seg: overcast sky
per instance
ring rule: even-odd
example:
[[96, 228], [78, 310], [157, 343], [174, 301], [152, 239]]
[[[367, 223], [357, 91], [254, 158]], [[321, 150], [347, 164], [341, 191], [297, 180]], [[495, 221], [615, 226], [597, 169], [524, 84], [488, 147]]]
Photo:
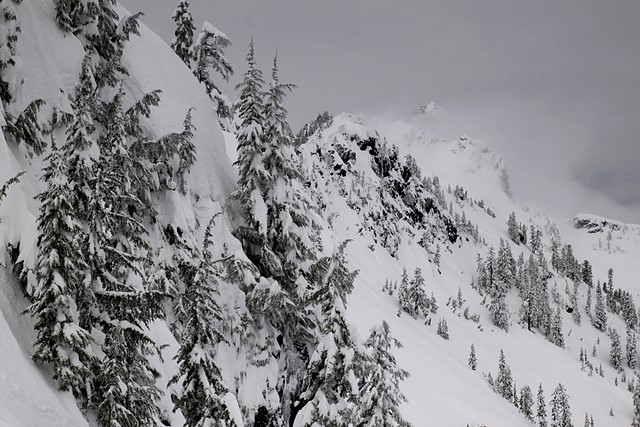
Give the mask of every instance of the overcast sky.
[[[235, 85], [246, 68], [244, 60], [250, 37], [254, 37], [259, 65], [268, 76], [273, 56], [278, 49], [281, 80], [300, 86], [287, 100], [291, 124], [296, 129], [325, 109], [334, 114], [344, 112], [406, 118], [416, 106], [434, 101], [446, 110], [453, 126], [461, 133], [480, 139], [503, 155], [508, 165], [515, 197], [519, 202], [549, 212], [561, 221], [579, 212], [590, 212], [640, 224], [640, 1], [636, 0], [401, 0], [272, 0], [193, 0], [190, 7], [198, 28], [206, 19], [230, 36], [233, 45], [226, 52], [236, 71], [231, 83]], [[132, 11], [144, 11], [143, 21], [168, 42], [174, 34], [170, 17], [179, 0], [120, 0]]]

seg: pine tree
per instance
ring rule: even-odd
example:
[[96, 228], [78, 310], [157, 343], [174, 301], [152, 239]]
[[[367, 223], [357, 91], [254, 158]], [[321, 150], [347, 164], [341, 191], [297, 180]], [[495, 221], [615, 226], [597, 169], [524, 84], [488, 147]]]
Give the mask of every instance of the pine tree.
[[633, 411], [634, 415], [633, 420], [631, 426], [634, 427], [640, 427], [640, 377], [636, 377], [636, 382], [635, 380], [636, 385], [633, 392]]
[[627, 325], [626, 336], [626, 354], [627, 366], [632, 369], [635, 369], [637, 362], [637, 342], [636, 338], [635, 331], [628, 326]]
[[593, 318], [593, 324], [595, 328], [601, 331], [605, 331], [607, 323], [607, 316], [604, 305], [601, 287], [599, 281], [596, 287], [596, 297], [595, 310]]
[[503, 350], [501, 350], [500, 355], [498, 369], [498, 373], [496, 377], [495, 384], [495, 388], [498, 393], [508, 401], [512, 401], [513, 397], [512, 390], [513, 392], [513, 381], [512, 377], [511, 370], [506, 361]]
[[611, 344], [610, 353], [610, 360], [612, 365], [616, 370], [620, 370], [622, 367], [622, 358], [620, 338], [618, 332], [613, 328], [610, 333]]
[[475, 371], [477, 368], [477, 359], [474, 344], [472, 343], [471, 345], [469, 358], [468, 361], [468, 365], [471, 369]]
[[571, 420], [571, 412], [569, 404], [569, 399], [563, 386], [560, 382], [554, 391], [550, 404], [551, 408], [551, 422], [550, 427], [573, 427]]
[[509, 216], [507, 223], [507, 233], [509, 237], [509, 239], [513, 241], [514, 243], [518, 244], [520, 243], [519, 238], [519, 229], [516, 218], [515, 212], [512, 212]]
[[537, 397], [537, 401], [536, 420], [538, 427], [547, 427], [547, 419], [546, 406], [543, 388], [541, 383], [538, 388]]
[[520, 391], [520, 402], [519, 408], [521, 413], [522, 412], [526, 419], [533, 421], [533, 397], [531, 389], [527, 384]]
[[102, 425], [142, 425], [155, 423], [159, 412], [156, 402], [161, 394], [155, 383], [159, 373], [151, 366], [148, 356], [158, 351], [153, 339], [149, 336], [146, 329], [149, 323], [163, 316], [161, 304], [165, 295], [162, 289], [154, 289], [147, 276], [150, 261], [148, 257], [149, 247], [145, 239], [147, 233], [142, 224], [130, 215], [131, 210], [142, 209], [141, 203], [132, 190], [132, 162], [126, 147], [125, 121], [122, 106], [123, 91], [119, 91], [109, 106], [111, 122], [99, 139], [100, 156], [94, 167], [91, 198], [88, 211], [89, 249], [89, 276], [84, 279], [93, 286], [99, 312], [95, 314], [99, 327], [105, 335], [103, 347], [104, 357], [102, 367], [96, 379], [98, 417]]
[[264, 114], [265, 119], [263, 161], [268, 180], [265, 184], [266, 190], [264, 201], [267, 207], [267, 248], [277, 255], [283, 270], [284, 277], [275, 276], [285, 284], [292, 284], [300, 274], [301, 266], [315, 259], [314, 247], [318, 246], [317, 230], [321, 227], [317, 208], [302, 184], [303, 180], [298, 168], [292, 132], [286, 120], [287, 112], [283, 105], [286, 92], [291, 90], [296, 86], [279, 82], [276, 56], [273, 63], [272, 81], [265, 97]]
[[[240, 239], [249, 258], [257, 264], [269, 264], [267, 259], [261, 262], [262, 254], [262, 249], [265, 245], [267, 230], [267, 209], [264, 199], [266, 195], [266, 184], [271, 179], [264, 167], [263, 150], [264, 145], [263, 140], [265, 124], [262, 88], [263, 80], [261, 71], [256, 68], [254, 54], [253, 41], [251, 41], [247, 58], [249, 68], [243, 77], [243, 81], [236, 86], [240, 93], [236, 108], [239, 127], [236, 135], [238, 143], [237, 148], [237, 164], [239, 174], [238, 189], [231, 194], [230, 199], [235, 201], [239, 204], [245, 224], [235, 230], [236, 237]], [[276, 264], [269, 267], [272, 272], [282, 268]]]
[[437, 334], [446, 340], [449, 340], [448, 327], [446, 320], [447, 319], [440, 319], [438, 323], [437, 330]]
[[562, 330], [562, 318], [560, 309], [558, 306], [552, 320], [550, 329], [547, 338], [553, 343], [559, 347], [564, 348], [564, 336]]
[[364, 350], [352, 334], [345, 318], [345, 310], [346, 296], [351, 292], [357, 272], [348, 271], [344, 257], [345, 242], [339, 246], [331, 257], [321, 259], [315, 264], [317, 267], [316, 276], [322, 277], [319, 288], [312, 297], [319, 305], [324, 315], [320, 329], [322, 336], [311, 356], [301, 386], [302, 391], [294, 403], [291, 415], [291, 421], [298, 420], [296, 425], [309, 426], [316, 424], [331, 426], [348, 425], [356, 421], [357, 398], [358, 390], [353, 387], [358, 384], [358, 378], [362, 379], [366, 358]]
[[5, 107], [14, 100], [22, 80], [15, 75], [20, 70], [18, 58], [16, 52], [18, 37], [21, 30], [14, 3], [19, 3], [19, 1], [13, 0], [12, 1], [6, 0], [0, 4], [0, 30], [0, 105]]
[[80, 326], [76, 297], [82, 285], [83, 271], [86, 267], [83, 263], [83, 257], [77, 244], [76, 237], [82, 227], [75, 208], [72, 203], [67, 167], [61, 152], [52, 141], [53, 151], [47, 158], [49, 164], [44, 170], [43, 179], [47, 188], [36, 197], [41, 203], [38, 221], [38, 248], [36, 266], [36, 274], [37, 284], [32, 294], [33, 303], [28, 309], [29, 313], [36, 318], [35, 328], [37, 332], [36, 349], [34, 360], [40, 363], [53, 363], [53, 376], [61, 390], [71, 390], [76, 398], [86, 405], [90, 396], [90, 388], [91, 370], [97, 360], [90, 346], [93, 341], [88, 331]]
[[427, 297], [426, 291], [424, 285], [424, 279], [420, 268], [416, 268], [413, 279], [409, 282], [405, 284], [405, 273], [403, 273], [403, 278], [400, 287], [398, 295], [400, 306], [402, 309], [414, 317], [421, 315], [428, 316], [429, 311], [434, 312], [433, 307], [432, 300]]
[[[217, 104], [217, 113], [220, 118], [227, 118], [231, 117], [231, 108], [228, 101], [220, 89], [214, 82], [211, 71], [213, 71], [220, 75], [226, 82], [233, 73], [233, 68], [227, 60], [225, 56], [224, 51], [231, 43], [228, 37], [224, 33], [208, 22], [205, 21], [201, 31], [193, 45], [194, 70], [194, 74], [200, 83], [204, 85], [206, 91]], [[253, 40], [250, 46], [250, 55], [253, 56]], [[245, 81], [237, 86], [241, 86], [246, 80], [246, 73], [245, 75]]]
[[191, 68], [192, 53], [192, 49], [195, 27], [193, 23], [193, 19], [189, 11], [189, 2], [185, 0], [181, 0], [177, 8], [173, 13], [172, 18], [175, 23], [176, 23], [175, 36], [171, 43], [171, 47], [178, 57], [184, 62], [187, 67]]
[[489, 309], [493, 323], [498, 327], [507, 331], [509, 326], [509, 314], [507, 305], [504, 296], [497, 296], [492, 298]]
[[183, 320], [180, 336], [180, 349], [175, 358], [179, 366], [179, 372], [171, 379], [169, 384], [179, 384], [177, 394], [173, 396], [174, 410], [180, 410], [186, 419], [185, 425], [193, 427], [207, 425], [225, 427], [235, 426], [224, 403], [224, 397], [228, 390], [222, 380], [220, 371], [214, 360], [217, 344], [226, 341], [221, 330], [226, 326], [221, 310], [216, 301], [218, 276], [211, 251], [212, 242], [212, 227], [215, 216], [209, 223], [205, 232], [203, 248], [199, 258], [190, 263], [184, 260], [177, 266], [186, 291], [180, 297], [177, 318]]
[[391, 352], [392, 347], [402, 348], [401, 344], [391, 336], [388, 324], [384, 320], [381, 325], [373, 327], [365, 345], [371, 357], [371, 372], [365, 372], [359, 387], [359, 403], [357, 416], [358, 426], [369, 427], [379, 426], [398, 427], [407, 427], [411, 425], [403, 419], [399, 409], [400, 404], [407, 401], [399, 388], [399, 383], [409, 376], [407, 372], [397, 367], [395, 358]]

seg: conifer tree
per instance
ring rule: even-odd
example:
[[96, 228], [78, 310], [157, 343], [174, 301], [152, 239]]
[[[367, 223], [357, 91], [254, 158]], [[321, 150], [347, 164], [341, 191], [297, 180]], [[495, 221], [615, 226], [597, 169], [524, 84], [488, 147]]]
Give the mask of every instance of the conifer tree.
[[601, 331], [605, 331], [607, 323], [607, 315], [605, 310], [601, 287], [599, 281], [596, 287], [596, 298], [595, 309], [593, 319], [593, 324], [595, 328]]
[[175, 36], [171, 43], [171, 47], [178, 57], [184, 62], [187, 67], [191, 68], [192, 53], [192, 49], [195, 27], [193, 23], [193, 19], [189, 11], [189, 2], [185, 0], [181, 0], [177, 8], [173, 13], [172, 18], [176, 25], [176, 28], [174, 34]]
[[[236, 112], [239, 123], [237, 134], [237, 164], [239, 175], [238, 188], [229, 197], [240, 205], [245, 224], [235, 230], [236, 237], [240, 239], [249, 258], [258, 265], [270, 265], [269, 260], [262, 260], [263, 247], [265, 246], [267, 230], [267, 208], [264, 200], [267, 190], [266, 185], [270, 178], [264, 166], [263, 151], [263, 138], [265, 126], [262, 87], [263, 83], [262, 72], [255, 66], [253, 39], [250, 44], [247, 59], [249, 68], [243, 76], [243, 81], [236, 86], [236, 90], [240, 90], [239, 98], [236, 108]], [[277, 264], [270, 266], [271, 271], [279, 269]]]
[[216, 301], [218, 276], [211, 251], [212, 239], [213, 217], [206, 228], [202, 252], [197, 259], [181, 261], [177, 268], [185, 289], [179, 300], [177, 318], [183, 320], [180, 336], [180, 349], [175, 358], [180, 368], [179, 372], [171, 379], [169, 384], [178, 384], [179, 389], [173, 399], [175, 405], [174, 410], [180, 410], [186, 419], [185, 425], [192, 427], [207, 425], [225, 427], [235, 426], [224, 403], [224, 395], [229, 392], [222, 379], [220, 371], [214, 360], [217, 345], [226, 340], [220, 329], [224, 328], [224, 318]]
[[151, 365], [148, 356], [158, 350], [146, 330], [149, 323], [163, 316], [161, 304], [165, 294], [162, 289], [154, 289], [147, 276], [149, 264], [149, 246], [145, 239], [146, 231], [141, 223], [132, 217], [129, 212], [133, 209], [141, 209], [141, 203], [132, 190], [132, 162], [126, 146], [125, 123], [122, 107], [123, 92], [119, 90], [109, 107], [112, 120], [99, 139], [100, 155], [94, 166], [91, 202], [89, 206], [89, 265], [90, 277], [84, 278], [92, 284], [96, 298], [99, 312], [95, 314], [97, 324], [106, 336], [103, 346], [104, 357], [102, 367], [96, 379], [98, 415], [100, 422], [104, 425], [146, 425], [155, 423], [159, 412], [156, 401], [162, 395], [155, 382], [159, 374]]
[[[219, 118], [229, 118], [232, 116], [231, 111], [231, 105], [220, 89], [215, 83], [211, 73], [212, 71], [218, 74], [227, 82], [233, 73], [233, 68], [227, 60], [225, 56], [224, 51], [231, 43], [228, 37], [221, 31], [210, 23], [205, 21], [201, 31], [193, 45], [194, 74], [200, 83], [203, 84], [207, 93], [217, 104], [216, 110]], [[253, 41], [251, 41], [250, 54], [253, 55]]]
[[507, 331], [509, 326], [509, 313], [507, 305], [505, 299], [505, 295], [501, 295], [492, 297], [489, 309], [493, 323], [498, 327]]
[[470, 353], [468, 361], [468, 365], [472, 370], [476, 370], [477, 368], [477, 359], [474, 345], [472, 342], [471, 346]]
[[52, 141], [52, 152], [47, 158], [49, 165], [45, 168], [43, 178], [47, 188], [36, 197], [41, 203], [38, 221], [38, 249], [35, 273], [37, 281], [32, 297], [33, 304], [28, 308], [29, 313], [36, 318], [35, 328], [37, 332], [36, 349], [34, 360], [40, 363], [52, 363], [54, 372], [53, 376], [61, 390], [70, 390], [83, 404], [87, 404], [90, 397], [90, 388], [91, 370], [97, 360], [90, 346], [93, 341], [88, 331], [80, 327], [76, 296], [82, 286], [83, 271], [86, 267], [83, 263], [83, 257], [75, 239], [81, 228], [80, 220], [72, 203], [71, 188], [69, 184], [67, 166], [61, 152]]
[[520, 392], [520, 402], [519, 408], [527, 420], [533, 421], [533, 397], [532, 392], [529, 386], [525, 385]]
[[536, 422], [539, 427], [547, 427], [547, 419], [546, 406], [543, 388], [541, 383], [538, 388], [537, 397]]
[[635, 332], [634, 330], [627, 326], [626, 335], [626, 354], [627, 366], [632, 369], [635, 369], [637, 362], [637, 342]]
[[495, 384], [495, 388], [498, 393], [507, 400], [512, 402], [513, 396], [513, 381], [512, 377], [511, 370], [506, 361], [503, 350], [501, 350], [499, 360], [498, 373], [496, 377]]
[[373, 327], [369, 337], [365, 343], [365, 347], [369, 352], [371, 371], [365, 372], [359, 387], [359, 402], [357, 417], [358, 426], [369, 427], [379, 426], [398, 427], [407, 427], [411, 425], [403, 419], [398, 407], [407, 400], [399, 389], [399, 383], [409, 376], [408, 372], [397, 367], [395, 358], [391, 352], [392, 347], [401, 348], [401, 343], [391, 336], [388, 324], [384, 320], [381, 325]]
[[434, 312], [433, 307], [432, 300], [427, 297], [426, 291], [424, 285], [424, 279], [420, 268], [416, 268], [413, 279], [409, 283], [405, 284], [404, 275], [399, 290], [398, 296], [400, 305], [403, 310], [415, 317], [421, 315], [428, 316], [429, 311]]
[[15, 100], [16, 94], [21, 81], [15, 74], [19, 72], [20, 68], [16, 52], [18, 37], [21, 31], [20, 23], [18, 19], [14, 4], [20, 2], [16, 0], [6, 0], [0, 4], [0, 30], [0, 104], [4, 107]]
[[354, 388], [365, 371], [366, 359], [362, 346], [351, 333], [349, 326], [345, 318], [345, 310], [346, 296], [351, 292], [357, 272], [349, 271], [346, 265], [344, 250], [347, 242], [343, 242], [331, 257], [320, 259], [315, 265], [315, 277], [322, 277], [319, 288], [312, 297], [321, 308], [323, 315], [320, 331], [323, 335], [311, 356], [301, 386], [302, 392], [294, 403], [290, 420], [296, 420], [296, 425], [307, 427], [316, 424], [331, 426], [355, 424], [357, 417], [357, 398], [358, 390]]
[[620, 339], [618, 332], [613, 328], [610, 333], [611, 344], [610, 353], [610, 360], [612, 365], [616, 370], [620, 370], [622, 367], [622, 353]]
[[563, 385], [559, 383], [554, 392], [550, 403], [551, 409], [551, 422], [550, 427], [573, 427], [571, 420], [571, 413], [568, 395], [567, 395]]
[[509, 216], [507, 223], [507, 233], [509, 237], [514, 243], [518, 244], [520, 243], [519, 238], [519, 229], [516, 218], [515, 212], [512, 212]]
[[301, 266], [315, 259], [314, 247], [318, 245], [317, 229], [321, 227], [316, 207], [303, 186], [303, 178], [298, 170], [292, 132], [287, 122], [287, 112], [283, 105], [286, 92], [294, 89], [295, 85], [280, 83], [278, 76], [277, 55], [273, 62], [272, 80], [265, 96], [264, 115], [265, 119], [263, 161], [268, 180], [265, 184], [266, 190], [264, 199], [267, 209], [267, 223], [266, 248], [270, 249], [278, 258], [282, 267], [283, 276], [273, 275], [290, 288], [300, 274]]
[[562, 330], [562, 318], [559, 306], [553, 317], [547, 337], [550, 341], [559, 347], [564, 348], [564, 336]]
[[633, 420], [631, 426], [634, 427], [640, 427], [640, 377], [636, 377], [636, 382], [635, 380], [636, 385], [633, 392], [633, 415], [634, 413]]

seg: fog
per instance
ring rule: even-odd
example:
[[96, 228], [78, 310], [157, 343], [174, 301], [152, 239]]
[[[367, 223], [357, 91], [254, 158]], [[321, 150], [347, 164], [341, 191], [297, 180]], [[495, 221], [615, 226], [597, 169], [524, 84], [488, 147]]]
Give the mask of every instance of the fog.
[[[197, 28], [207, 19], [227, 34], [233, 42], [226, 55], [237, 71], [226, 88], [229, 95], [245, 69], [244, 58], [250, 38], [254, 37], [259, 65], [267, 75], [277, 48], [282, 80], [300, 86], [287, 100], [290, 122], [295, 129], [325, 109], [334, 114], [342, 112], [407, 117], [416, 106], [435, 101], [447, 111], [448, 127], [483, 141], [503, 155], [509, 167], [514, 195], [521, 203], [550, 213], [562, 221], [579, 212], [590, 212], [640, 224], [640, 48], [640, 1], [552, 0], [459, 0], [390, 2], [386, 0], [309, 2], [291, 0], [214, 2], [203, 0], [190, 2]], [[133, 11], [141, 10], [147, 15], [141, 19], [167, 41], [173, 37], [173, 23], [170, 18], [178, 0], [125, 0], [123, 4]]]

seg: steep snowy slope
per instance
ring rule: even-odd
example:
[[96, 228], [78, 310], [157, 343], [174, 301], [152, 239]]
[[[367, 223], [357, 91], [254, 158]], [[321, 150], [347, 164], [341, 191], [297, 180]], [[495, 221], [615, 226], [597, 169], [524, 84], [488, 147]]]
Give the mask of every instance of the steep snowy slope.
[[[0, 349], [0, 426], [85, 426], [86, 421], [79, 411], [71, 394], [57, 391], [49, 372], [38, 368], [30, 359], [35, 336], [30, 318], [22, 314], [28, 303], [22, 294], [20, 285], [9, 273], [10, 264], [7, 243], [20, 248], [20, 259], [28, 269], [34, 265], [38, 205], [32, 197], [43, 189], [40, 179], [44, 156], [30, 158], [22, 145], [8, 144], [0, 131], [0, 182], [4, 183], [21, 171], [27, 171], [18, 184], [12, 186], [0, 207], [0, 251], [3, 268], [0, 277]], [[150, 139], [181, 130], [185, 115], [191, 109], [195, 128], [193, 142], [199, 154], [190, 176], [189, 186], [201, 199], [202, 217], [193, 211], [190, 200], [170, 195], [160, 202], [161, 214], [166, 221], [185, 229], [193, 229], [198, 221], [206, 222], [213, 211], [208, 206], [214, 200], [224, 200], [235, 184], [236, 176], [226, 155], [222, 136], [211, 101], [198, 83], [166, 44], [142, 24], [140, 37], [133, 37], [125, 51], [124, 61], [130, 72], [125, 84], [128, 103], [138, 99], [145, 93], [157, 89], [162, 89], [160, 105], [153, 109], [152, 116], [143, 125]], [[16, 9], [22, 31], [18, 39], [17, 54], [21, 61], [21, 77], [23, 81], [15, 103], [11, 104], [7, 112], [17, 117], [31, 101], [38, 98], [46, 101], [38, 116], [45, 121], [55, 110], [71, 112], [68, 96], [76, 85], [83, 55], [83, 47], [77, 38], [60, 30], [54, 20], [53, 2], [49, 0], [23, 1]], [[165, 326], [155, 325], [153, 332], [160, 344], [172, 345], [165, 353], [164, 385], [176, 369], [172, 359], [175, 349], [175, 341]], [[172, 406], [169, 395], [165, 395], [166, 407], [169, 413]], [[57, 141], [64, 141], [64, 135], [55, 133]], [[174, 418], [175, 425], [181, 425], [181, 418]], [[123, 9], [118, 9], [121, 16], [129, 14]]]
[[[335, 158], [323, 177], [312, 180], [324, 197], [328, 211], [336, 213], [335, 225], [340, 235], [353, 240], [349, 247], [351, 265], [360, 270], [355, 291], [349, 300], [349, 314], [363, 335], [375, 323], [386, 320], [405, 347], [397, 352], [399, 363], [412, 374], [402, 387], [410, 402], [403, 407], [407, 418], [417, 426], [451, 426], [472, 424], [492, 426], [531, 425], [514, 406], [492, 391], [485, 377], [489, 372], [495, 379], [500, 351], [504, 350], [518, 388], [528, 384], [535, 394], [539, 384], [543, 385], [547, 402], [558, 383], [564, 384], [569, 395], [575, 425], [581, 425], [585, 413], [592, 414], [597, 425], [629, 425], [632, 415], [631, 394], [609, 362], [609, 337], [593, 328], [585, 314], [586, 284], [578, 287], [578, 306], [583, 315], [579, 326], [565, 308], [569, 307], [571, 282], [556, 274], [549, 281], [549, 289], [557, 289], [557, 302], [551, 305], [561, 309], [566, 348], [562, 349], [547, 341], [539, 332], [531, 332], [517, 323], [520, 301], [515, 290], [509, 292], [510, 329], [508, 333], [493, 325], [487, 309], [488, 301], [470, 286], [476, 271], [476, 254], [485, 256], [489, 245], [496, 248], [501, 238], [508, 241], [506, 222], [511, 211], [528, 227], [532, 224], [543, 232], [543, 243], [548, 254], [551, 240], [566, 239], [547, 216], [518, 207], [505, 192], [505, 168], [498, 156], [466, 139], [453, 142], [432, 138], [409, 124], [378, 124], [377, 128], [368, 125], [366, 118], [340, 115], [329, 126], [311, 137], [304, 151], [310, 159], [323, 158], [323, 151], [333, 147], [344, 164]], [[482, 208], [445, 191], [445, 206], [451, 204], [455, 215], [463, 215], [478, 227], [482, 242], [478, 243], [465, 231], [454, 244], [444, 238], [436, 239], [442, 247], [440, 266], [435, 265], [434, 252], [417, 244], [420, 234], [401, 231], [401, 243], [394, 258], [368, 230], [366, 215], [381, 203], [375, 192], [369, 192], [362, 204], [353, 203], [356, 184], [379, 186], [379, 178], [374, 172], [378, 150], [385, 143], [399, 145], [415, 156], [424, 176], [439, 175], [441, 187], [461, 185], [476, 202], [481, 199], [495, 211], [491, 216]], [[415, 319], [398, 309], [397, 290], [393, 296], [381, 289], [387, 279], [398, 283], [403, 267], [411, 273], [416, 266], [422, 268], [428, 290], [437, 298], [439, 309], [428, 326], [423, 318]], [[598, 353], [589, 362], [597, 369], [602, 365], [604, 377], [582, 371], [578, 356], [581, 348]], [[568, 235], [566, 242], [573, 243], [581, 257], [587, 256], [594, 265], [594, 275], [607, 274], [601, 266], [611, 262], [610, 258], [595, 260], [591, 251], [578, 251], [579, 242]], [[436, 324], [441, 318], [448, 322], [450, 339], [446, 341], [436, 334]], [[467, 368], [470, 344], [475, 346], [479, 361], [477, 372]], [[610, 313], [610, 325], [624, 335], [624, 321]], [[515, 259], [522, 253], [527, 259], [531, 253], [527, 247], [511, 243]], [[467, 319], [461, 313], [467, 307], [480, 317], [478, 323]], [[451, 302], [456, 299], [460, 289], [465, 303], [456, 309]], [[310, 160], [313, 170], [321, 169], [321, 160]], [[625, 368], [627, 381], [634, 377], [633, 371]], [[323, 179], [334, 184], [323, 184]]]
[[[319, 129], [300, 149], [308, 185], [338, 240], [351, 239], [347, 249], [350, 268], [359, 270], [355, 288], [349, 299], [347, 314], [363, 339], [373, 325], [385, 320], [405, 347], [396, 351], [399, 365], [412, 375], [401, 386], [408, 400], [402, 407], [403, 415], [416, 426], [531, 426], [514, 405], [495, 393], [487, 378], [496, 377], [499, 353], [503, 349], [519, 391], [528, 384], [535, 395], [539, 384], [543, 384], [547, 405], [558, 382], [564, 384], [570, 397], [573, 425], [582, 425], [585, 412], [593, 416], [596, 426], [627, 426], [633, 417], [632, 394], [627, 387], [634, 377], [633, 369], [614, 370], [609, 361], [610, 337], [592, 326], [586, 312], [587, 286], [582, 282], [576, 288], [579, 325], [571, 304], [574, 283], [557, 272], [550, 272], [548, 283], [552, 309], [557, 309], [563, 325], [564, 349], [550, 343], [540, 331], [533, 332], [518, 323], [521, 300], [515, 288], [506, 295], [509, 332], [495, 326], [490, 316], [488, 296], [472, 286], [477, 279], [477, 255], [486, 258], [490, 247], [498, 248], [501, 239], [509, 242], [514, 258], [531, 256], [530, 246], [510, 242], [506, 223], [512, 212], [523, 226], [541, 230], [544, 256], [551, 258], [551, 242], [571, 243], [578, 260], [589, 259], [596, 279], [606, 280], [607, 270], [613, 267], [615, 286], [637, 293], [637, 258], [640, 254], [640, 228], [588, 215], [579, 215], [574, 222], [557, 224], [545, 215], [518, 206], [510, 196], [506, 168], [500, 156], [469, 137], [449, 140], [427, 133], [414, 123], [391, 123], [343, 114]], [[35, 339], [31, 319], [21, 313], [27, 305], [19, 282], [13, 273], [7, 244], [20, 249], [19, 259], [28, 270], [34, 265], [38, 203], [32, 197], [43, 189], [40, 179], [44, 156], [29, 157], [23, 147], [6, 141], [0, 132], [0, 185], [24, 169], [26, 173], [0, 204], [0, 412], [0, 426], [87, 426], [70, 393], [58, 392], [48, 370], [36, 366], [30, 359]], [[156, 196], [160, 224], [187, 231], [187, 237], [200, 242], [206, 222], [222, 208], [238, 177], [225, 150], [234, 150], [235, 138], [221, 133], [211, 101], [186, 67], [152, 31], [141, 25], [141, 37], [132, 37], [124, 52], [124, 62], [131, 75], [123, 81], [128, 105], [153, 89], [162, 89], [161, 102], [142, 123], [149, 139], [181, 130], [184, 117], [192, 107], [197, 160], [189, 177], [190, 193], [166, 192]], [[22, 30], [18, 45], [24, 83], [9, 112], [16, 116], [36, 97], [47, 102], [40, 115], [45, 119], [55, 110], [70, 111], [68, 97], [76, 83], [83, 54], [79, 40], [55, 26], [53, 4], [50, 0], [26, 0], [17, 8]], [[218, 347], [217, 360], [230, 393], [226, 398], [238, 420], [274, 397], [263, 393], [278, 372], [271, 362], [257, 369], [250, 361], [274, 360], [245, 347], [243, 331], [249, 318], [244, 292], [229, 283], [221, 283], [219, 302], [231, 320], [234, 338]], [[397, 289], [383, 291], [384, 282], [400, 283], [403, 268], [411, 276], [417, 267], [423, 272], [427, 293], [437, 301], [437, 313], [415, 318], [399, 309]], [[167, 345], [162, 360], [152, 360], [162, 375], [158, 385], [165, 391], [161, 407], [167, 422], [176, 427], [185, 423], [180, 413], [173, 413], [167, 380], [178, 370], [173, 358], [179, 346], [163, 320], [151, 325], [151, 333], [159, 345]], [[216, 248], [247, 262], [238, 241], [232, 236], [224, 214], [215, 223]], [[164, 258], [172, 256], [157, 225], [149, 238]], [[625, 325], [620, 316], [608, 312], [608, 325], [624, 335]], [[467, 361], [472, 343], [478, 356], [478, 370], [469, 369]], [[442, 320], [447, 322], [449, 339], [445, 340], [435, 331]], [[593, 369], [582, 367], [579, 357], [583, 348]], [[258, 278], [259, 287], [273, 286], [273, 282]], [[331, 230], [325, 230], [326, 241], [332, 241]], [[240, 414], [236, 399], [247, 413]], [[268, 338], [251, 336], [257, 343]]]

